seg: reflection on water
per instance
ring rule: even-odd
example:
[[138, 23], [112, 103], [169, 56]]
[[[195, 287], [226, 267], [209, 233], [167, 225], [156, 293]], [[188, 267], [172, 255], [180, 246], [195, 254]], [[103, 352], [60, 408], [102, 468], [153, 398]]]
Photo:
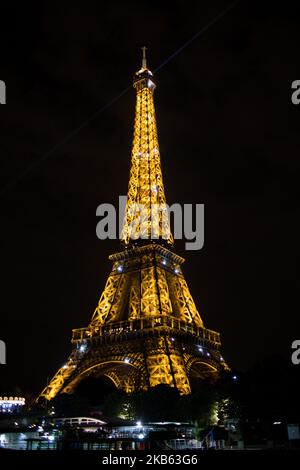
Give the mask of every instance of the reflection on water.
[[[27, 439], [38, 439], [32, 442], [32, 449], [38, 449], [41, 445], [39, 441], [38, 442], [39, 436], [39, 432], [23, 432], [25, 433], [19, 432], [20, 433], [12, 432], [8, 432], [6, 433], [0, 434], [0, 447], [9, 449], [20, 450], [26, 450], [27, 446]], [[52, 442], [46, 442], [47, 448], [51, 448], [55, 444]]]

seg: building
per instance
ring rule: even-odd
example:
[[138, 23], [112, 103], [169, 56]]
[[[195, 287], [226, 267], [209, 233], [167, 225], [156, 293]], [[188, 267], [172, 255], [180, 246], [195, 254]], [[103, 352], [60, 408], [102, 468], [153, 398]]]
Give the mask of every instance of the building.
[[73, 330], [72, 342], [73, 348], [70, 357], [38, 397], [50, 400], [60, 393], [72, 393], [80, 381], [89, 376], [108, 378], [116, 387], [128, 393], [137, 390], [146, 390], [162, 383], [177, 388], [181, 394], [189, 394], [191, 390], [191, 379], [217, 378], [220, 371], [229, 369], [221, 353], [220, 334], [205, 327], [185, 279], [182, 267], [185, 260], [174, 252], [174, 241], [170, 226], [162, 173], [154, 101], [155, 82], [152, 72], [148, 69], [144, 49], [142, 67], [135, 73], [133, 86], [136, 91], [136, 106], [131, 164], [126, 208], [121, 238], [123, 250], [110, 256], [112, 269], [98, 304], [87, 327]]
[[25, 398], [21, 397], [9, 397], [3, 396], [5, 397], [0, 397], [0, 413], [12, 413], [18, 411], [20, 411], [25, 404]]

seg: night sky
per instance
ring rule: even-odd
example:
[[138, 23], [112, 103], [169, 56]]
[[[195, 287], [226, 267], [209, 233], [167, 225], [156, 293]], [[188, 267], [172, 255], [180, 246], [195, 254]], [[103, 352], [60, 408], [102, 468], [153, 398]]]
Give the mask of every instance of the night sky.
[[[232, 367], [245, 370], [258, 360], [277, 353], [289, 358], [292, 341], [300, 337], [298, 268], [299, 240], [299, 130], [300, 108], [291, 103], [291, 82], [300, 78], [299, 53], [299, 9], [293, 2], [241, 1], [169, 61], [170, 56], [219, 15], [230, 2], [217, 0], [209, 1], [77, 2], [13, 2], [1, 7], [0, 78], [6, 82], [8, 103], [0, 108], [1, 189], [1, 319], [0, 338], [7, 344], [7, 365], [0, 365], [0, 389], [11, 390], [16, 386], [36, 394], [65, 361], [71, 349], [71, 329], [88, 325], [111, 268], [108, 255], [119, 250], [119, 241], [101, 241], [96, 238], [96, 207], [103, 202], [116, 204], [119, 196], [127, 193], [135, 99], [131, 86], [133, 74], [140, 66], [141, 46], [148, 46], [148, 65], [153, 71], [166, 61], [155, 76], [157, 86], [155, 98], [164, 179], [168, 203], [205, 203], [205, 244], [203, 250], [185, 252], [182, 243], [177, 242], [174, 250], [186, 258], [184, 273], [206, 327], [221, 331], [224, 357]], [[128, 87], [129, 91], [106, 107]]]

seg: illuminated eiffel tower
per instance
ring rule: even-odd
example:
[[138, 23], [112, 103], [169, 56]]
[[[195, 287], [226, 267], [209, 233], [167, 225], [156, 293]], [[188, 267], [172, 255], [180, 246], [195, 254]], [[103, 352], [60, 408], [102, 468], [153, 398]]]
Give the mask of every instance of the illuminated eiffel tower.
[[220, 353], [220, 338], [219, 333], [206, 329], [189, 290], [181, 269], [184, 259], [172, 251], [173, 239], [170, 229], [162, 176], [153, 95], [155, 87], [151, 71], [147, 67], [144, 47], [142, 68], [135, 75], [133, 85], [136, 91], [136, 107], [130, 177], [124, 224], [121, 237], [124, 247], [123, 251], [111, 255], [112, 269], [89, 326], [73, 330], [71, 355], [64, 366], [57, 372], [40, 396], [50, 400], [60, 393], [72, 393], [80, 381], [89, 376], [109, 378], [116, 387], [125, 391], [146, 390], [159, 384], [165, 384], [178, 389], [181, 394], [187, 394], [191, 392], [190, 378], [218, 377], [219, 371], [229, 369]]

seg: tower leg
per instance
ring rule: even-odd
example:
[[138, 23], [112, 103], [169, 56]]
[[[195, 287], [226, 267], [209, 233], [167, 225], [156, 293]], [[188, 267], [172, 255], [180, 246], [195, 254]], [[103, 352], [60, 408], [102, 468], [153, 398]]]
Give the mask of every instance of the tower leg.
[[184, 361], [180, 354], [171, 347], [170, 339], [161, 337], [154, 342], [152, 341], [147, 344], [147, 353], [146, 357], [147, 369], [149, 373], [149, 378], [150, 386], [153, 387], [160, 384], [165, 384], [177, 388], [180, 394], [187, 394], [191, 392], [190, 384], [186, 372]]

